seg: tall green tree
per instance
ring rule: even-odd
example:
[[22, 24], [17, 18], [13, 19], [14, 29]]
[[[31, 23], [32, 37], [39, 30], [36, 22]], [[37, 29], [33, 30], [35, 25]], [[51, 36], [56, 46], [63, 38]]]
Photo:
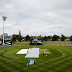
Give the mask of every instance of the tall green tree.
[[30, 39], [31, 43], [33, 39], [34, 41], [34, 37], [32, 36], [30, 36]]
[[72, 41], [72, 35], [70, 38], [70, 41]]
[[47, 41], [48, 39], [45, 35], [43, 39], [45, 41]]
[[16, 34], [15, 37], [16, 35], [16, 40], [18, 40], [19, 36], [19, 35]]
[[12, 37], [12, 42], [15, 42], [16, 40], [16, 36], [14, 34]]
[[21, 31], [19, 29], [19, 36], [21, 36]]
[[48, 36], [48, 40], [51, 40], [52, 38], [52, 36]]
[[58, 36], [56, 35], [55, 34], [52, 38], [52, 41], [57, 41], [58, 40]]
[[22, 39], [21, 31], [19, 29], [18, 41], [21, 41]]
[[43, 36], [39, 35], [41, 36], [38, 36], [38, 40], [44, 41], [43, 40]]
[[30, 36], [28, 35], [24, 38], [26, 38], [26, 41], [30, 41]]
[[62, 34], [61, 37], [61, 41], [65, 41], [66, 37]]
[[22, 40], [22, 36], [19, 36], [18, 39], [18, 41], [21, 41]]

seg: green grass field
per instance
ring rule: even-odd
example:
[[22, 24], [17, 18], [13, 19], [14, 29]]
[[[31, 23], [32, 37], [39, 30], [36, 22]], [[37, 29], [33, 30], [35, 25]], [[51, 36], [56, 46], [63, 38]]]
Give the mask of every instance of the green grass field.
[[[43, 41], [43, 45], [65, 45], [72, 46], [72, 42], [70, 41]], [[15, 45], [13, 44], [18, 45], [26, 45], [24, 44], [29, 45], [30, 41], [26, 41], [20, 42], [17, 41], [12, 44]]]
[[[19, 55], [15, 54], [20, 50], [20, 47], [0, 47], [0, 72], [72, 72], [72, 47], [68, 47], [58, 46], [35, 46], [41, 49], [48, 49], [48, 50], [50, 53], [47, 57], [45, 53], [45, 55], [41, 54], [40, 53], [39, 58], [35, 59], [36, 60], [36, 64], [32, 65], [31, 65], [28, 67], [26, 67], [27, 63], [27, 58], [23, 58], [26, 56], [24, 55]], [[25, 48], [31, 48], [34, 46], [23, 46], [22, 48], [25, 49], [23, 48], [27, 49]], [[61, 55], [61, 53], [63, 53], [66, 55]]]
[[46, 45], [65, 45], [72, 46], [72, 42], [70, 41], [43, 41], [43, 44]]
[[25, 45], [25, 44], [29, 45], [30, 41], [25, 41], [21, 42], [17, 41], [12, 44], [19, 45]]

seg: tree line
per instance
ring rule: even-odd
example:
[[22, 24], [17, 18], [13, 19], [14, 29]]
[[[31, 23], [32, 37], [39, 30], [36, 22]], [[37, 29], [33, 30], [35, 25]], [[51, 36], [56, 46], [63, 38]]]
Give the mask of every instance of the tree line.
[[63, 35], [63, 34], [60, 36], [56, 35], [50, 36], [40, 36], [42, 35], [38, 36], [30, 36], [28, 35], [23, 37], [21, 34], [20, 30], [19, 33], [20, 34], [14, 34], [12, 37], [12, 41], [15, 41], [13, 42], [18, 41], [31, 41], [35, 39], [36, 37], [38, 40], [45, 41], [60, 41], [58, 40], [65, 41], [67, 38], [67, 40], [72, 41], [72, 36], [68, 36], [68, 37]]

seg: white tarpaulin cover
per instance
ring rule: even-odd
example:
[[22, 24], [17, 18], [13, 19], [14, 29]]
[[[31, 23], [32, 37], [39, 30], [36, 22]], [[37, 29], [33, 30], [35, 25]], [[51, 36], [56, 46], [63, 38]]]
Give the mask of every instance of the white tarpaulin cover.
[[39, 54], [39, 48], [29, 48], [28, 53], [29, 54]]
[[39, 58], [39, 48], [30, 48], [28, 49], [22, 49], [18, 52], [15, 54], [28, 54], [24, 57], [27, 58]]
[[39, 58], [39, 48], [29, 48], [28, 53], [25, 57], [26, 58]]
[[28, 49], [21, 49], [20, 51], [15, 54], [27, 54]]
[[24, 57], [27, 58], [39, 58], [39, 54], [28, 54]]

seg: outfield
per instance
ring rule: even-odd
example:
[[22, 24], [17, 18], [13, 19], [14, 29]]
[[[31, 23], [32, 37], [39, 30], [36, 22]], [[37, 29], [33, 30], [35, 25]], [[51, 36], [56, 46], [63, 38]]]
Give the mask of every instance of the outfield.
[[[43, 41], [43, 45], [65, 45], [72, 46], [72, 41]], [[17, 45], [29, 45], [30, 41], [26, 41], [20, 42], [17, 41], [12, 44], [15, 45], [13, 44]]]
[[72, 46], [72, 41], [43, 41], [43, 44], [46, 45], [65, 45]]
[[[36, 60], [36, 64], [32, 65], [28, 67], [26, 67], [27, 63], [27, 59], [23, 57], [25, 57], [25, 55], [19, 55], [15, 54], [20, 50], [20, 47], [0, 47], [0, 72], [71, 72], [72, 70], [72, 47], [57, 46], [35, 46], [41, 49], [48, 49], [48, 50], [50, 53], [47, 57], [45, 53], [45, 55], [41, 54], [40, 55], [38, 59], [34, 59]], [[21, 48], [25, 49], [24, 48], [26, 49], [34, 47], [32, 46], [24, 46]], [[61, 55], [61, 53], [64, 53], [64, 55]]]

